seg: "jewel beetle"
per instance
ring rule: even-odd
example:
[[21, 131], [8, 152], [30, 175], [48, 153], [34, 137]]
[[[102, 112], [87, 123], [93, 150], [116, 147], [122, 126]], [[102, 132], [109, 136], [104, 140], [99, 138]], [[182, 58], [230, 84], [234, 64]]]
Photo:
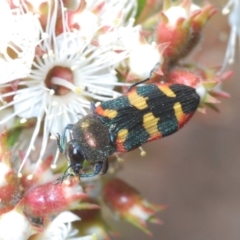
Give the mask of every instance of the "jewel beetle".
[[[200, 98], [195, 89], [191, 87], [180, 84], [157, 83], [131, 87], [126, 94], [117, 98], [103, 102], [97, 106], [93, 103], [91, 105], [91, 113], [83, 117], [76, 124], [68, 124], [63, 131], [62, 135], [57, 134], [57, 144], [60, 152], [65, 154], [69, 162], [69, 168], [72, 168], [73, 173], [81, 177], [91, 177], [100, 174], [106, 173], [108, 169], [108, 157], [115, 152], [127, 152], [139, 147], [145, 143], [165, 137], [174, 133], [184, 126], [189, 120], [199, 106]], [[84, 161], [89, 161], [94, 167], [92, 173], [84, 173], [83, 165]], [[66, 143], [65, 136], [67, 130], [71, 131], [71, 140]], [[62, 177], [64, 178], [71, 174], [66, 174], [68, 168]]]

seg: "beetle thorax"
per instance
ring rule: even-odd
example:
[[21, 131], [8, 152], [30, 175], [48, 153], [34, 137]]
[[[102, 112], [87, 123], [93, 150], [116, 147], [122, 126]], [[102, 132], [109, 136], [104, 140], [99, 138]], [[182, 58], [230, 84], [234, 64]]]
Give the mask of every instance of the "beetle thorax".
[[109, 131], [108, 127], [103, 124], [95, 115], [87, 115], [77, 122], [74, 127], [72, 131], [73, 140], [74, 139], [78, 140], [81, 146], [81, 149], [86, 158], [90, 161], [96, 162], [97, 161], [101, 161], [106, 158], [114, 152], [115, 152], [115, 150], [111, 143], [110, 138]]

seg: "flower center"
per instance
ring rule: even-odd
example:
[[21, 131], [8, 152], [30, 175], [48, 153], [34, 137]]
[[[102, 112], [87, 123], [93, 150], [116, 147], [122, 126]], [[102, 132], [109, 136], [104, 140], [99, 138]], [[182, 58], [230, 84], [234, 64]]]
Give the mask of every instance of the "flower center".
[[72, 86], [74, 78], [74, 77], [73, 73], [71, 69], [67, 67], [57, 66], [55, 66], [51, 69], [50, 69], [46, 77], [45, 82], [47, 88], [51, 90], [54, 90], [55, 95], [62, 96], [67, 94], [72, 90], [68, 88], [66, 83], [65, 85], [61, 84], [64, 82], [69, 82]]

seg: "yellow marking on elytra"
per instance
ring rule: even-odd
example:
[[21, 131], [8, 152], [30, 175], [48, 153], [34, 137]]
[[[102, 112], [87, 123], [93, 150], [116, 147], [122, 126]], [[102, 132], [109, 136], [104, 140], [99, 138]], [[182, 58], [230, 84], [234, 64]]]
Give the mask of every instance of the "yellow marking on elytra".
[[128, 134], [128, 130], [126, 129], [122, 129], [118, 132], [117, 139], [118, 141], [123, 142], [126, 140]]
[[159, 133], [157, 123], [158, 125], [158, 122], [160, 118], [156, 118], [152, 113], [148, 113], [143, 116], [143, 126], [145, 129], [150, 135], [151, 136], [153, 136]]
[[158, 85], [159, 89], [168, 97], [176, 97], [176, 94], [168, 87], [170, 86], [162, 85]]
[[104, 109], [104, 116], [105, 116], [111, 119], [115, 118], [117, 115], [118, 114], [116, 110], [108, 109]]
[[87, 128], [88, 128], [90, 124], [88, 123], [90, 122], [86, 121], [81, 123], [81, 128], [84, 128], [82, 129]]
[[178, 121], [178, 122], [182, 121], [182, 120], [184, 116], [184, 111], [183, 113], [182, 107], [180, 102], [176, 102], [173, 107], [174, 109], [175, 115]]
[[128, 99], [131, 105], [135, 107], [140, 110], [146, 109], [148, 106], [147, 102], [145, 101], [149, 98], [147, 97], [143, 97], [137, 94], [138, 93], [134, 91], [130, 93], [129, 92]]

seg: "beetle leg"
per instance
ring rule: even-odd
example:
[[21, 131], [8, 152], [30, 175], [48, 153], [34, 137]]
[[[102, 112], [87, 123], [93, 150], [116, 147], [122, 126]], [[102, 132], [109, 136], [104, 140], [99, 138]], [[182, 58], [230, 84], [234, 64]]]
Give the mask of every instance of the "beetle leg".
[[100, 173], [102, 168], [103, 162], [99, 162], [94, 165], [94, 169], [93, 173], [79, 174], [79, 177], [92, 177]]
[[90, 107], [93, 113], [94, 112], [95, 112], [96, 107], [94, 102], [90, 102]]
[[94, 168], [94, 169], [93, 173], [79, 174], [79, 177], [92, 177], [99, 174], [105, 174], [107, 172], [108, 168], [108, 159], [104, 160], [105, 161], [95, 163]]
[[72, 130], [74, 126], [74, 124], [68, 124], [64, 129], [61, 137], [59, 133], [57, 133], [57, 145], [60, 152], [63, 153], [65, 150], [65, 141], [66, 131], [68, 130]]
[[61, 153], [63, 153], [63, 150], [60, 143], [60, 139], [61, 137], [59, 133], [56, 134], [57, 146], [58, 148]]
[[107, 171], [109, 167], [109, 164], [108, 159], [106, 159], [102, 162], [100, 163], [102, 163], [101, 170], [99, 173], [101, 174], [105, 174]]

